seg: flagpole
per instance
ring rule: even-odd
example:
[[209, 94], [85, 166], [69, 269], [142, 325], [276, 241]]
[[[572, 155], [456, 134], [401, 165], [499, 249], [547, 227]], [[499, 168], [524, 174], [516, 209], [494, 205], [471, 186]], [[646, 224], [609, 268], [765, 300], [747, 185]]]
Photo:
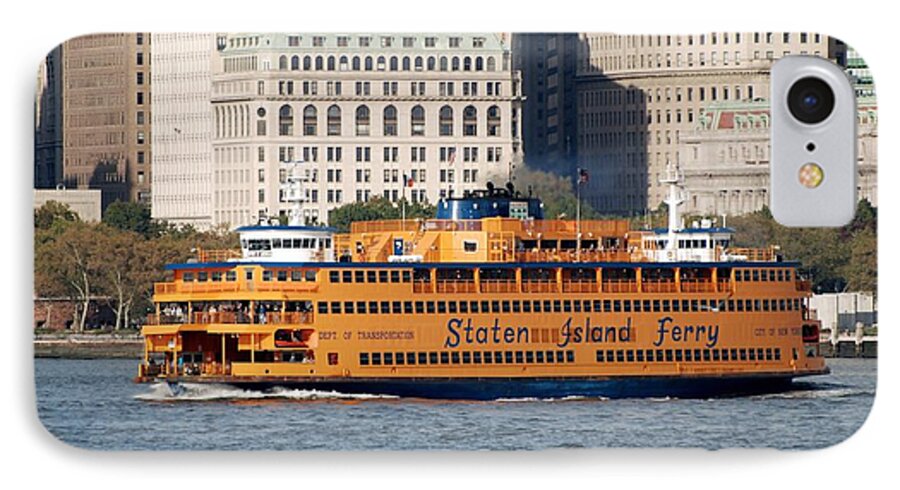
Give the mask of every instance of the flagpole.
[[581, 179], [581, 169], [579, 169], [576, 184], [576, 195], [577, 199], [576, 210], [576, 260], [580, 261], [581, 241], [581, 228], [580, 224], [581, 218]]
[[407, 178], [406, 174], [403, 174], [404, 180], [402, 184], [402, 188], [401, 195], [402, 193], [401, 204], [401, 218], [402, 228], [405, 229], [405, 190], [407, 183]]

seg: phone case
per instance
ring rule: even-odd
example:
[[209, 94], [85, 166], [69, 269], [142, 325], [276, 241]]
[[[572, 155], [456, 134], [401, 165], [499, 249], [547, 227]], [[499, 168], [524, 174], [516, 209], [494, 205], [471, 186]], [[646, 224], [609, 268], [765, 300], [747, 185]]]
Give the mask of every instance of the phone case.
[[[532, 449], [583, 447], [822, 448], [847, 439], [862, 425], [874, 400], [877, 350], [876, 175], [877, 106], [868, 66], [851, 46], [821, 33], [716, 32], [700, 34], [628, 35], [579, 33], [112, 33], [84, 35], [61, 43], [40, 64], [35, 102], [35, 373], [39, 419], [54, 436], [73, 446], [103, 450]], [[789, 228], [776, 224], [768, 207], [770, 116], [769, 73], [774, 60], [791, 55], [817, 55], [844, 67], [857, 95], [857, 213], [843, 228]]]

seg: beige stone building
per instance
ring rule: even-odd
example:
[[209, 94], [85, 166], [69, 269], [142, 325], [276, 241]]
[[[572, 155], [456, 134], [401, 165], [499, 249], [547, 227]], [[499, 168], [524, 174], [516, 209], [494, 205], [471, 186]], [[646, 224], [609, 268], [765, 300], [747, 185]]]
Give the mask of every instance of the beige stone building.
[[715, 32], [695, 35], [651, 35], [580, 34], [576, 86], [578, 101], [578, 163], [589, 170], [591, 179], [584, 194], [589, 203], [602, 212], [624, 214], [642, 213], [648, 208], [655, 209], [662, 202], [665, 190], [658, 182], [667, 162], [687, 163], [685, 136], [696, 128], [700, 112], [712, 104], [750, 102], [768, 96], [770, 67], [776, 59], [792, 54], [821, 55], [844, 65], [846, 47], [835, 39], [813, 33], [759, 32], [755, 33]]
[[66, 41], [62, 46], [62, 158], [62, 181], [68, 188], [101, 189], [103, 209], [115, 200], [149, 202], [151, 177], [150, 126], [151, 89], [150, 82], [150, 35], [146, 33], [109, 33], [87, 35]]
[[442, 197], [461, 195], [465, 190], [483, 187], [487, 180], [506, 180], [513, 164], [522, 160], [519, 75], [512, 67], [506, 34], [414, 34], [392, 33], [317, 34], [313, 33], [256, 34], [219, 34], [212, 79], [213, 143], [213, 221], [234, 226], [257, 222], [261, 217], [283, 215], [287, 207], [279, 191], [290, 162], [303, 161], [302, 168], [308, 179], [303, 215], [308, 222], [326, 222], [328, 209], [378, 196], [397, 202], [404, 194], [408, 200], [435, 202]]
[[92, 222], [99, 222], [101, 219], [101, 191], [96, 189], [71, 189], [59, 188], [57, 189], [35, 189], [33, 205], [34, 210], [38, 209], [48, 202], [53, 201], [66, 205], [83, 221]]

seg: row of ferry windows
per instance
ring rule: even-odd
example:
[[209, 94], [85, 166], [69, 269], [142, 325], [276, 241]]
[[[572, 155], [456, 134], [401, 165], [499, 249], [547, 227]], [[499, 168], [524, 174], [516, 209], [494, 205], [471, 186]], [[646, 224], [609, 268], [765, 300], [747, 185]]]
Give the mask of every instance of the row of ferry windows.
[[600, 363], [663, 362], [696, 362], [739, 361], [781, 361], [781, 348], [734, 348], [726, 349], [652, 349], [640, 350], [596, 350], [596, 361]]
[[359, 360], [361, 366], [431, 365], [470, 364], [553, 364], [575, 363], [575, 351], [548, 350], [546, 351], [496, 351], [412, 352], [360, 353]]
[[791, 281], [792, 274], [790, 269], [739, 269], [735, 271], [735, 281], [751, 282], [772, 282]]
[[329, 281], [333, 283], [385, 283], [389, 282], [394, 283], [407, 283], [411, 281], [411, 272], [408, 270], [398, 271], [400, 270], [370, 270], [366, 271], [360, 270], [352, 271], [347, 270], [343, 271], [329, 271]]
[[[302, 281], [313, 282], [316, 280], [316, 270], [262, 270], [262, 281], [271, 281], [275, 279], [280, 282], [284, 282], [288, 280], [298, 282]], [[204, 282], [208, 281], [217, 282], [222, 281], [233, 282], [237, 280], [237, 273], [234, 269], [227, 271], [211, 271], [213, 272], [201, 271], [196, 272], [187, 271], [182, 274], [182, 281], [187, 282]], [[253, 281], [253, 270], [246, 270], [246, 280]]]
[[712, 311], [735, 312], [758, 312], [801, 311], [801, 299], [783, 299], [732, 299], [719, 301], [711, 299], [675, 300], [542, 300], [444, 301], [371, 301], [319, 302], [317, 306], [319, 314], [354, 314], [379, 313], [383, 314], [462, 313], [537, 313], [625, 312], [693, 312]]

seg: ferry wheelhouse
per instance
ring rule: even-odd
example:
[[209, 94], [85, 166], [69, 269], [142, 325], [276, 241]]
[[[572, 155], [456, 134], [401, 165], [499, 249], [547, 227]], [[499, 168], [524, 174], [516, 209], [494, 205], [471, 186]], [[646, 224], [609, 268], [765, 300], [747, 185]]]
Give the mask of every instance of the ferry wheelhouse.
[[145, 350], [137, 382], [214, 382], [257, 388], [282, 386], [420, 397], [490, 399], [502, 397], [629, 396], [709, 396], [775, 391], [788, 388], [793, 378], [828, 373], [818, 347], [819, 323], [809, 318], [810, 283], [798, 275], [798, 263], [783, 260], [776, 249], [738, 249], [731, 245], [733, 230], [704, 223], [689, 227], [680, 225], [677, 169], [670, 180], [668, 229], [632, 231], [626, 221], [572, 221], [543, 219], [540, 201], [505, 188], [494, 188], [440, 201], [436, 219], [354, 222], [349, 233], [304, 225], [240, 227], [241, 252], [199, 251], [196, 262], [168, 265], [170, 280], [154, 285], [155, 310], [144, 327]]

